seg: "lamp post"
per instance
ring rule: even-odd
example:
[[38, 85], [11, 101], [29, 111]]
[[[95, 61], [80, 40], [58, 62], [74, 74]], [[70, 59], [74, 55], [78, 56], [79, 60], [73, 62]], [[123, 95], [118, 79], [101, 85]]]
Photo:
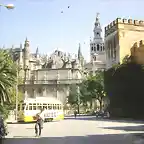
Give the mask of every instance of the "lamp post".
[[26, 91], [27, 87], [26, 84], [27, 86], [27, 74], [28, 76], [27, 71], [28, 73], [29, 69], [27, 65], [24, 70], [25, 74], [24, 79], [24, 96], [25, 98], [23, 99], [27, 99], [27, 89]]
[[78, 113], [79, 115], [80, 107], [80, 88], [78, 82], [77, 84], [77, 101], [78, 109]]
[[56, 98], [58, 99], [59, 98], [58, 95], [58, 85], [59, 75], [59, 71], [57, 69], [57, 73], [56, 84]]
[[[15, 114], [15, 119], [17, 122], [18, 109], [18, 85], [19, 71], [17, 67], [17, 74], [16, 87], [16, 106], [15, 104], [16, 108], [14, 109], [16, 109]], [[17, 65], [18, 67], [18, 62]]]

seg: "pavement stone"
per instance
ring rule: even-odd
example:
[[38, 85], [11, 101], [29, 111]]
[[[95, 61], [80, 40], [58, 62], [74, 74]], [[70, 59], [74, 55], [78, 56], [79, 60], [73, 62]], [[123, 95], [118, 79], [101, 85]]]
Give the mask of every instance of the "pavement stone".
[[[139, 140], [143, 141], [140, 143], [144, 144], [143, 139], [140, 135], [142, 135], [143, 131], [144, 125], [143, 123], [132, 122], [126, 121], [115, 121], [103, 119], [96, 119], [95, 117], [89, 116], [80, 116], [76, 119], [72, 117], [69, 117], [62, 121], [53, 122], [49, 122], [44, 124], [44, 128], [42, 132], [42, 137], [40, 138], [35, 138], [34, 128], [35, 124], [8, 124], [9, 132], [9, 134], [7, 138], [4, 142], [6, 143], [4, 144], [12, 144], [17, 143], [22, 144], [27, 143], [38, 144], [36, 143], [43, 144], [48, 144], [46, 143], [53, 144], [97, 144], [95, 143], [102, 144], [122, 144], [120, 143], [127, 144], [137, 144]], [[139, 133], [139, 137], [138, 136]]]

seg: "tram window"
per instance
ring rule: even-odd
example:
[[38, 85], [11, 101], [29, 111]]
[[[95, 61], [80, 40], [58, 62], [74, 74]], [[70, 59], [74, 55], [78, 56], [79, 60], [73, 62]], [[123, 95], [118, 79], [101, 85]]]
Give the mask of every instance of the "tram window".
[[42, 109], [42, 106], [39, 106], [37, 107], [39, 111], [40, 110]]
[[57, 108], [59, 111], [59, 104], [57, 104]]
[[43, 109], [47, 109], [47, 104], [43, 104]]
[[29, 103], [29, 110], [32, 110], [32, 105], [33, 104]]
[[28, 105], [26, 105], [26, 110], [28, 110]]
[[48, 109], [52, 109], [52, 105], [48, 104]]
[[33, 104], [33, 110], [36, 110], [36, 104]]
[[32, 105], [29, 105], [29, 110], [32, 110]]
[[27, 104], [22, 104], [22, 110], [24, 110], [26, 105]]
[[53, 108], [53, 109], [57, 109], [56, 105], [54, 103]]

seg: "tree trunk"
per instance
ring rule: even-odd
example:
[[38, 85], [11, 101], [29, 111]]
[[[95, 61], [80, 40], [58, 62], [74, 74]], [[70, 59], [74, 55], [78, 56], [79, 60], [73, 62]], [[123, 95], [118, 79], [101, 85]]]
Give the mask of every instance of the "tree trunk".
[[100, 106], [100, 112], [102, 109], [102, 99], [98, 99]]
[[92, 109], [92, 99], [90, 102], [90, 109]]
[[78, 104], [77, 107], [78, 114], [80, 114], [80, 104]]

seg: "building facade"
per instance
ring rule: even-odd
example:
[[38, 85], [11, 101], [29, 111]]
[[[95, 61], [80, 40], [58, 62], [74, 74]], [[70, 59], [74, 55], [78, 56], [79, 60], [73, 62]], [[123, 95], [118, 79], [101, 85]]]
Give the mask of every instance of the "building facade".
[[91, 73], [95, 73], [95, 71], [100, 70], [106, 69], [105, 68], [105, 59], [106, 61], [105, 51], [104, 42], [102, 38], [102, 30], [99, 18], [99, 16], [97, 13], [96, 20], [94, 25], [94, 29], [93, 31], [94, 35], [93, 40], [90, 40], [90, 62], [85, 65], [85, 68]]
[[30, 44], [28, 40], [26, 39], [24, 44], [24, 48], [21, 44], [19, 48], [15, 48], [13, 47], [10, 51], [14, 60], [16, 61], [20, 68], [19, 75], [24, 80], [23, 84], [19, 85], [19, 90], [22, 91], [24, 100], [25, 99], [29, 98], [44, 97], [50, 97], [55, 98], [59, 100], [65, 104], [67, 96], [69, 96], [69, 88], [71, 84], [80, 84], [83, 78], [83, 59], [80, 48], [79, 47], [78, 54], [73, 57], [71, 56], [73, 55], [64, 53], [58, 50], [56, 50], [50, 55], [40, 55], [38, 49], [39, 48], [37, 48], [35, 53], [31, 53], [30, 50]]
[[112, 67], [113, 64], [117, 64], [122, 62], [123, 58], [127, 55], [130, 55], [130, 50], [132, 46], [134, 43], [139, 41], [142, 39], [144, 39], [144, 21], [140, 20], [124, 19], [118, 18], [112, 22], [107, 26], [105, 28], [105, 40], [106, 58], [106, 67], [108, 68]]

